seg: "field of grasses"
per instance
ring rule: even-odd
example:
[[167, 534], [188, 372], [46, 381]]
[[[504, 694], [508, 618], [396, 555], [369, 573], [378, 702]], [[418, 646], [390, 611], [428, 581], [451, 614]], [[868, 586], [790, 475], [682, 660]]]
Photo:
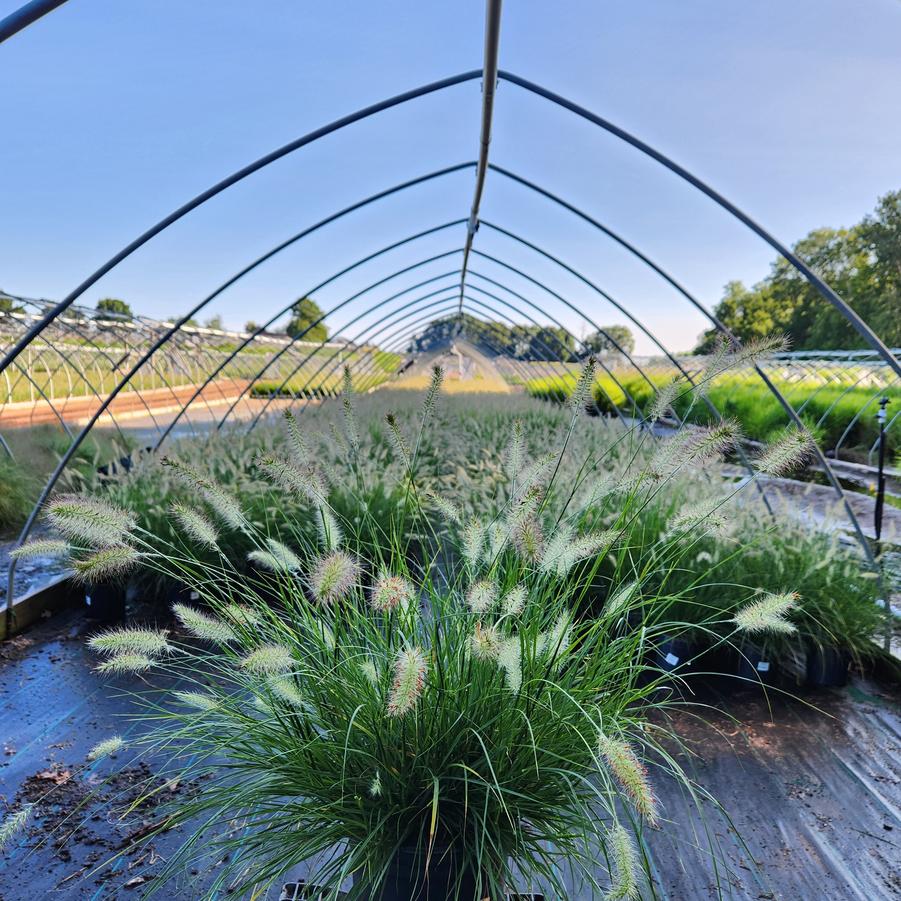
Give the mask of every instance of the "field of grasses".
[[[770, 377], [824, 448], [831, 451], [839, 444], [839, 455], [847, 459], [864, 458], [879, 436], [876, 418], [878, 388], [828, 383], [826, 379], [788, 378], [774, 374]], [[764, 383], [753, 372], [721, 374], [706, 387], [706, 395], [723, 416], [735, 418], [750, 438], [760, 441], [770, 440], [789, 423], [786, 412]], [[655, 389], [667, 384], [673, 376], [659, 372], [649, 374], [650, 383], [635, 373], [615, 372], [616, 379], [607, 374], [599, 374], [593, 388], [593, 402], [601, 413], [612, 414], [619, 408], [625, 415], [642, 415], [655, 396]], [[525, 379], [525, 389], [532, 397], [561, 403], [571, 394], [578, 376], [571, 372]], [[716, 420], [709, 408], [690, 393], [684, 393], [672, 402], [676, 413], [694, 423], [708, 424]], [[891, 458], [901, 450], [901, 429], [893, 428], [887, 432], [887, 448]], [[901, 402], [901, 387], [886, 386], [883, 393], [890, 398], [890, 410], [896, 409]]]
[[[688, 622], [713, 608], [720, 613], [734, 609], [751, 591], [780, 592], [796, 587], [801, 593], [796, 640], [841, 641], [860, 656], [867, 656], [880, 621], [874, 602], [878, 587], [857, 552], [840, 545], [834, 530], [801, 526], [772, 488], [768, 499], [780, 511], [771, 519], [756, 491], [735, 496], [728, 480], [712, 477], [708, 468], [683, 465], [637, 505], [624, 529], [617, 556], [598, 558], [592, 589], [582, 600], [589, 606], [602, 606], [624, 565], [647, 586], [655, 583], [654, 566], [664, 545], [681, 563], [667, 574], [667, 589], [679, 597], [680, 618]], [[468, 517], [481, 518], [505, 495], [505, 448], [516, 423], [520, 423], [529, 458], [538, 458], [552, 449], [569, 422], [568, 407], [544, 404], [526, 396], [480, 395], [476, 407], [467, 396], [444, 396], [435, 414], [436, 429], [421, 438], [418, 453], [418, 480], [424, 492], [440, 492]], [[414, 512], [401, 490], [402, 462], [384, 414], [389, 409], [402, 429], [415, 417], [419, 402], [418, 392], [386, 389], [355, 400], [359, 425], [358, 478], [367, 488], [361, 498], [355, 484], [329, 479], [329, 502], [345, 521], [359, 523], [348, 539], [370, 552], [384, 540], [383, 524], [399, 517], [413, 531]], [[237, 497], [251, 522], [269, 534], [285, 538], [284, 523], [289, 522], [292, 540], [315, 541], [315, 519], [304, 496], [278, 494], [258, 477], [259, 456], [285, 452], [285, 433], [279, 426], [261, 425], [251, 433], [178, 441], [173, 452], [184, 463], [208, 474]], [[583, 491], [592, 480], [609, 484], [596, 525], [611, 526], [622, 504], [611, 484], [626, 485], [661, 453], [659, 445], [610, 418], [580, 416], [569, 438], [569, 449], [557, 468], [553, 503], [562, 503], [566, 493]], [[151, 532], [177, 542], [177, 526], [171, 515], [171, 503], [187, 503], [191, 489], [155, 457], [145, 457], [133, 469], [102, 485], [104, 496], [139, 513]], [[342, 405], [335, 403], [307, 409], [300, 420], [306, 442], [327, 473], [339, 469], [348, 449], [342, 438]], [[675, 521], [712, 503], [720, 509], [716, 529], [685, 535], [671, 529]], [[253, 547], [248, 537], [240, 531], [223, 536], [221, 550], [239, 567]], [[585, 460], [593, 460], [594, 469], [585, 470]]]
[[[53, 348], [29, 349], [0, 377], [0, 409], [9, 403], [38, 402], [46, 398], [58, 404], [67, 398], [104, 397], [118, 384], [124, 372], [137, 361], [143, 349], [112, 345], [86, 349], [83, 344], [70, 342]], [[241, 381], [255, 378], [269, 359], [274, 360], [256, 387], [255, 393], [265, 395], [273, 392], [290, 376], [287, 390], [300, 397], [305, 393], [326, 393], [340, 385], [340, 363], [365, 365], [373, 374], [371, 381], [382, 380], [399, 365], [401, 357], [392, 353], [337, 350], [331, 347], [317, 349], [301, 345], [276, 359], [281, 346], [258, 346], [251, 344], [223, 367], [216, 379]], [[220, 342], [187, 346], [172, 345], [161, 349], [133, 376], [125, 390], [135, 392], [200, 384], [224, 362], [237, 345]]]
[[[461, 862], [443, 898], [493, 897], [521, 876], [568, 896], [559, 863], [605, 897], [634, 898], [653, 877], [637, 851], [644, 827], [687, 828], [660, 816], [653, 783], [663, 775], [695, 798], [668, 715], [693, 703], [684, 686], [708, 665], [742, 679], [741, 662], [753, 658], [778, 662], [829, 652], [867, 663], [882, 623], [875, 572], [828, 527], [801, 526], [772, 493], [772, 518], [755, 489], [770, 490], [765, 476], [788, 474], [810, 451], [805, 436], [789, 432], [757, 453], [750, 482], [736, 483], [716, 466], [740, 437], [734, 424], [699, 427], [664, 438], [614, 418], [585, 415], [595, 376], [588, 366], [567, 404], [549, 405], [523, 394], [446, 394], [437, 368], [427, 389], [356, 393], [348, 370], [340, 399], [252, 430], [177, 440], [167, 458], [138, 454], [129, 471], [113, 472], [84, 496], [68, 494], [51, 499], [46, 514], [56, 533], [16, 552], [26, 557], [60, 556], [88, 583], [131, 583], [145, 603], [140, 617], [153, 625], [119, 625], [89, 639], [101, 674], [142, 679], [128, 716], [134, 725], [91, 749], [91, 761], [133, 750], [165, 758], [149, 788], [203, 778], [203, 791], [174, 797], [165, 810], [167, 828], [216, 818], [241, 825], [201, 841], [194, 832], [154, 878], [157, 887], [186, 870], [211, 866], [239, 892], [264, 889], [301, 862], [316, 859], [315, 879], [332, 892], [352, 873], [377, 892], [404, 848], [446, 843]], [[174, 614], [173, 629], [158, 629], [166, 605]]]

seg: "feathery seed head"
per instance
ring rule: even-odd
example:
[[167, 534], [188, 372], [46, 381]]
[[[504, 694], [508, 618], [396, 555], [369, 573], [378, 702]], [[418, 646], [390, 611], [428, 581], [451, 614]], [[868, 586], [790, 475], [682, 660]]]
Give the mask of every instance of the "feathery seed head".
[[726, 526], [726, 516], [722, 509], [724, 502], [723, 497], [715, 497], [696, 503], [686, 505], [679, 510], [668, 524], [668, 532], [675, 533], [690, 531], [701, 525], [706, 532], [718, 533]]
[[101, 548], [106, 548], [120, 545], [137, 523], [134, 518], [128, 511], [120, 509], [101, 499], [76, 495], [61, 495], [51, 500], [47, 508], [47, 517], [66, 538]]
[[263, 644], [244, 658], [240, 663], [243, 668], [258, 675], [269, 675], [289, 672], [295, 668], [295, 661], [290, 649], [281, 645], [271, 644]]
[[513, 421], [510, 440], [506, 451], [505, 460], [507, 474], [510, 479], [515, 481], [523, 467], [525, 460], [525, 452], [523, 428], [523, 422], [519, 418]]
[[352, 374], [349, 366], [345, 365], [343, 371], [342, 394], [342, 408], [345, 434], [352, 456], [356, 457], [359, 450], [359, 432], [357, 426], [355, 412], [352, 400], [354, 391]]
[[369, 788], [369, 793], [371, 797], [376, 798], [380, 797], [382, 794], [382, 784], [380, 772], [377, 770]]
[[95, 583], [103, 579], [111, 579], [122, 575], [135, 565], [140, 558], [140, 553], [130, 546], [126, 545], [105, 547], [88, 556], [72, 561], [72, 565], [79, 581], [90, 583]]
[[366, 659], [359, 664], [361, 670], [366, 679], [374, 686], [379, 685], [379, 675], [374, 661], [370, 659]]
[[557, 455], [548, 452], [526, 466], [522, 469], [513, 502], [519, 503], [528, 494], [541, 486], [545, 476], [549, 475], [557, 459]]
[[681, 391], [684, 390], [684, 383], [682, 379], [678, 378], [674, 378], [656, 391], [652, 402], [645, 417], [647, 422], [653, 424], [663, 417]]
[[524, 608], [527, 595], [526, 588], [521, 585], [517, 585], [507, 592], [502, 599], [502, 610], [504, 615], [511, 616], [517, 616], [521, 614]]
[[129, 627], [122, 627], [112, 629], [94, 636], [88, 640], [89, 647], [97, 653], [116, 654], [127, 652], [134, 652], [153, 657], [168, 653], [174, 650], [167, 640], [167, 632], [147, 628]]
[[120, 736], [116, 735], [101, 741], [93, 746], [87, 755], [87, 760], [92, 761], [114, 755], [119, 751], [124, 748], [125, 742]]
[[289, 439], [288, 444], [289, 452], [295, 464], [303, 464], [308, 456], [308, 450], [296, 418], [291, 410], [286, 409], [284, 412], [284, 418], [286, 423]]
[[372, 587], [370, 594], [370, 603], [373, 608], [381, 612], [386, 612], [396, 609], [407, 610], [414, 601], [415, 590], [412, 584], [406, 579], [400, 576], [382, 573]]
[[422, 425], [424, 426], [433, 413], [437, 403], [437, 399], [444, 381], [444, 370], [436, 364], [432, 369], [430, 384], [424, 399], [422, 409]]
[[522, 656], [520, 640], [518, 636], [513, 636], [501, 641], [498, 647], [496, 658], [498, 664], [504, 672], [506, 686], [512, 693], [517, 693], [521, 690], [523, 676], [522, 669]]
[[438, 510], [447, 522], [458, 525], [462, 525], [463, 521], [462, 515], [458, 508], [450, 501], [438, 494], [432, 491], [426, 491], [425, 496], [429, 503]]
[[394, 666], [394, 678], [388, 702], [388, 716], [402, 716], [414, 707], [424, 690], [427, 665], [425, 656], [421, 649], [413, 647], [401, 651], [396, 658]]
[[325, 504], [318, 506], [316, 519], [320, 542], [324, 549], [331, 551], [337, 551], [344, 539], [342, 530], [330, 507]]
[[70, 550], [68, 543], [62, 540], [48, 539], [38, 539], [26, 543], [17, 548], [10, 553], [10, 557], [17, 560], [33, 559], [46, 557], [53, 558], [64, 556], [68, 554]]
[[199, 490], [207, 504], [225, 525], [236, 530], [243, 530], [247, 528], [247, 523], [240, 504], [236, 498], [212, 479], [202, 474], [196, 469], [173, 458], [163, 457], [160, 463], [172, 469], [181, 480], [189, 487]]
[[195, 691], [176, 691], [172, 693], [178, 701], [187, 706], [203, 711], [210, 711], [216, 708], [219, 702], [217, 698], [207, 692]]
[[813, 452], [813, 445], [810, 436], [800, 429], [789, 428], [776, 440], [768, 445], [761, 456], [755, 461], [757, 470], [764, 474], [777, 477], [787, 475], [807, 461]]
[[248, 560], [255, 562], [262, 567], [274, 572], [293, 573], [301, 569], [302, 565], [301, 561], [288, 547], [274, 539], [266, 538], [267, 550], [258, 549], [248, 553]]
[[306, 461], [300, 462], [294, 459], [286, 459], [270, 452], [257, 457], [255, 463], [274, 484], [288, 491], [308, 498], [314, 505], [321, 506], [327, 503], [328, 489], [321, 474], [315, 465]]
[[461, 550], [463, 558], [470, 570], [475, 570], [482, 558], [486, 537], [486, 527], [477, 517], [472, 517], [467, 522], [462, 533], [462, 546]]
[[156, 662], [150, 656], [136, 652], [121, 652], [100, 664], [95, 670], [99, 673], [111, 673], [116, 674], [145, 672], [150, 669]]
[[282, 676], [272, 680], [270, 684], [273, 692], [279, 699], [290, 706], [300, 710], [307, 710], [309, 706], [297, 686], [293, 677], [289, 675], [287, 676]]
[[31, 814], [32, 805], [28, 804], [14, 813], [8, 815], [0, 824], [0, 851], [2, 851], [12, 838], [24, 828]]
[[545, 541], [543, 532], [540, 524], [534, 516], [530, 515], [520, 520], [513, 534], [513, 542], [519, 556], [528, 562], [535, 563], [541, 559], [545, 552]]
[[349, 555], [342, 551], [335, 551], [317, 561], [309, 576], [309, 582], [314, 595], [322, 603], [331, 604], [347, 596], [359, 582], [360, 572], [359, 564]]
[[766, 593], [759, 599], [748, 604], [740, 609], [732, 619], [740, 631], [751, 633], [767, 631], [785, 634], [791, 634], [796, 631], [796, 627], [786, 619], [787, 614], [796, 606], [799, 597], [798, 593], [791, 592], [779, 594]]
[[214, 525], [203, 515], [180, 504], [172, 504], [171, 510], [180, 527], [193, 541], [206, 548], [215, 550], [218, 546], [218, 533]]
[[389, 428], [389, 432], [396, 450], [398, 457], [402, 464], [405, 470], [409, 470], [411, 463], [411, 452], [408, 444], [401, 430], [400, 425], [394, 412], [389, 411], [385, 416], [385, 420]]
[[599, 730], [598, 737], [598, 745], [599, 753], [640, 814], [645, 817], [652, 826], [656, 826], [658, 822], [657, 802], [649, 781], [645, 767], [627, 741], [608, 736]]
[[561, 578], [565, 577], [576, 563], [589, 557], [605, 553], [617, 538], [618, 532], [614, 530], [590, 533], [582, 536], [575, 536], [569, 526], [558, 529], [548, 542], [541, 560], [540, 569], [545, 575], [555, 575]]
[[470, 647], [474, 658], [485, 660], [496, 660], [500, 649], [500, 637], [497, 627], [493, 625], [483, 626], [481, 622], [477, 622], [475, 627], [475, 631], [470, 640]]
[[583, 366], [578, 380], [572, 394], [569, 399], [569, 405], [574, 413], [583, 412], [585, 408], [587, 400], [591, 395], [591, 391], [594, 384], [597, 367], [597, 360], [593, 355], [588, 357]]
[[605, 843], [609, 849], [612, 862], [612, 884], [605, 897], [605, 901], [635, 901], [639, 898], [638, 871], [638, 859], [633, 840], [624, 827], [617, 822], [607, 833]]
[[466, 597], [466, 602], [472, 612], [478, 615], [484, 615], [493, 607], [497, 600], [497, 588], [493, 583], [487, 580], [482, 580], [475, 583], [470, 587]]
[[218, 619], [210, 616], [195, 608], [178, 603], [173, 605], [172, 609], [176, 617], [185, 628], [197, 637], [205, 641], [217, 644], [225, 644], [237, 641], [237, 636], [232, 627]]

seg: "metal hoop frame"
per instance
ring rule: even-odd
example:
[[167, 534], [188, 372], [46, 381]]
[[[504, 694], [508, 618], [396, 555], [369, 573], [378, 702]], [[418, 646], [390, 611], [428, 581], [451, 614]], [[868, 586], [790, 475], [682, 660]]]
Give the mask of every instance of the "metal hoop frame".
[[[477, 183], [469, 217], [458, 219], [413, 235], [366, 256], [318, 284], [308, 295], [392, 250], [442, 230], [466, 223], [466, 233], [458, 288], [457, 311], [461, 315], [465, 307], [473, 316], [481, 309], [514, 321], [467, 293], [467, 275], [491, 282], [492, 278], [471, 270], [470, 259], [476, 255], [528, 281], [603, 333], [591, 317], [556, 290], [501, 259], [472, 247], [480, 224], [522, 245], [582, 282], [636, 325], [690, 381], [684, 367], [626, 306], [561, 259], [523, 237], [480, 218], [480, 203], [486, 175], [491, 170], [557, 204], [611, 239], [665, 281], [727, 337], [736, 340], [722, 322], [673, 277], [638, 248], [598, 220], [539, 185], [487, 160], [497, 81], [505, 81], [572, 114], [610, 134], [661, 165], [713, 201], [786, 259], [854, 328], [896, 376], [901, 376], [901, 363], [857, 313], [789, 249], [724, 196], [659, 151], [595, 113], [551, 91], [497, 67], [500, 9], [499, 0], [488, 0], [487, 9], [485, 68], [472, 70], [418, 87], [361, 109], [314, 130], [236, 171], [169, 214], [120, 250], [31, 326], [0, 359], [0, 374], [15, 364], [19, 355], [91, 287], [150, 240], [211, 199], [264, 168], [314, 142], [389, 109], [483, 77], [482, 126], [478, 159], [433, 171], [371, 195], [298, 232], [240, 270], [164, 331], [116, 384], [76, 437], [48, 480], [18, 539], [21, 544], [30, 533], [38, 512], [81, 443], [112, 402], [138, 372], [197, 313], [256, 268], [323, 227], [359, 209], [425, 182], [475, 167]], [[245, 339], [237, 351], [217, 366], [185, 404], [159, 439], [157, 447], [188, 410], [226, 365], [290, 308], [291, 303]], [[322, 317], [322, 321], [371, 290], [417, 268], [462, 251], [458, 248], [397, 270], [342, 301]], [[0, 40], [11, 35], [2, 30], [10, 23], [17, 30], [60, 3], [31, 3], [0, 24]], [[827, 460], [817, 447], [818, 461], [843, 504], [867, 554], [870, 548]], [[303, 337], [299, 336], [283, 348], [253, 377], [221, 419], [220, 426], [276, 360]], [[796, 425], [805, 428], [801, 418], [767, 374], [757, 365], [756, 372]], [[370, 306], [350, 322], [358, 322], [379, 306], [444, 276], [436, 276]], [[548, 318], [547, 311], [494, 279], [495, 285]], [[477, 290], [532, 322], [536, 322], [519, 307], [473, 285]], [[6, 614], [12, 615], [14, 564], [10, 565]], [[620, 348], [624, 357], [645, 380], [651, 381], [634, 359]], [[422, 296], [400, 308], [409, 309], [427, 298]], [[634, 407], [636, 402], [607, 369]]]

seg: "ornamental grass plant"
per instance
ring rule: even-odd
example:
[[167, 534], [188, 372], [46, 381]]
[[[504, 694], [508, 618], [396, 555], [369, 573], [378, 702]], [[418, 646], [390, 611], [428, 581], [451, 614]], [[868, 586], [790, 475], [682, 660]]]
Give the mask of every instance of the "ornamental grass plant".
[[[705, 795], [684, 773], [662, 712], [677, 696], [663, 689], [677, 676], [647, 669], [646, 651], [659, 635], [684, 626], [666, 619], [679, 595], [667, 594], [666, 575], [675, 565], [666, 545], [638, 563], [628, 530], [647, 503], [685, 469], [715, 460], [735, 438], [732, 423], [696, 431], [673, 446], [655, 446], [647, 429], [622, 430], [601, 450], [579, 444], [584, 401], [580, 393], [557, 424], [555, 451], [534, 455], [528, 421], [511, 421], [503, 460], [504, 484], [480, 505], [442, 494], [440, 473], [424, 488], [418, 474], [428, 463], [442, 374], [437, 370], [417, 418], [387, 414], [402, 505], [385, 518], [371, 511], [356, 400], [346, 392], [340, 411], [341, 489], [356, 500], [352, 520], [332, 504], [327, 480], [296, 420], [289, 420], [284, 443], [256, 455], [256, 469], [283, 501], [278, 536], [254, 521], [245, 503], [211, 475], [182, 460], [170, 460], [168, 471], [191, 491], [173, 518], [179, 532], [171, 541], [149, 530], [133, 514], [103, 499], [67, 496], [53, 500], [47, 509], [81, 578], [107, 578], [138, 564], [190, 586], [198, 603], [175, 605], [176, 632], [123, 626], [90, 640], [103, 674], [137, 674], [147, 686], [135, 694], [129, 749], [152, 759], [158, 776], [171, 780], [204, 779], [201, 793], [171, 802], [162, 827], [185, 826], [190, 836], [167, 862], [149, 893], [163, 891], [168, 879], [190, 868], [216, 873], [206, 897], [226, 888], [241, 897], [255, 897], [304, 861], [330, 899], [352, 878], [351, 898], [377, 898], [402, 861], [413, 859], [417, 879], [452, 859], [456, 878], [446, 897], [498, 897], [515, 885], [538, 883], [555, 897], [567, 897], [574, 886], [596, 898], [636, 898], [649, 877], [641, 847], [645, 829], [676, 828], [656, 799], [655, 781], [676, 778], [697, 801]], [[785, 632], [792, 601], [748, 591], [748, 607], [694, 625], [732, 641], [742, 630]], [[607, 603], [598, 611], [586, 611], [585, 600], [602, 562], [612, 560]], [[253, 568], [241, 566], [221, 548], [227, 535], [240, 535]], [[126, 740], [114, 735], [91, 752], [94, 758], [125, 750]], [[632, 611], [654, 605], [660, 614], [637, 624]], [[586, 393], [595, 374], [589, 362], [579, 384]], [[353, 542], [364, 529], [378, 540]]]

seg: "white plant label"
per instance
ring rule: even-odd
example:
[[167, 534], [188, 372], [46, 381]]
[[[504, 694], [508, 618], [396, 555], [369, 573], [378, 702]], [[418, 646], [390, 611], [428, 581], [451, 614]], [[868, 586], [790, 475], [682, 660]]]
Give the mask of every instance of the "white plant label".
[[674, 666], [678, 664], [681, 659], [671, 653], [668, 653], [665, 658], [665, 662], [670, 666]]
[[761, 661], [757, 663], [757, 671], [762, 672], [768, 672], [770, 668], [770, 663], [767, 661]]

